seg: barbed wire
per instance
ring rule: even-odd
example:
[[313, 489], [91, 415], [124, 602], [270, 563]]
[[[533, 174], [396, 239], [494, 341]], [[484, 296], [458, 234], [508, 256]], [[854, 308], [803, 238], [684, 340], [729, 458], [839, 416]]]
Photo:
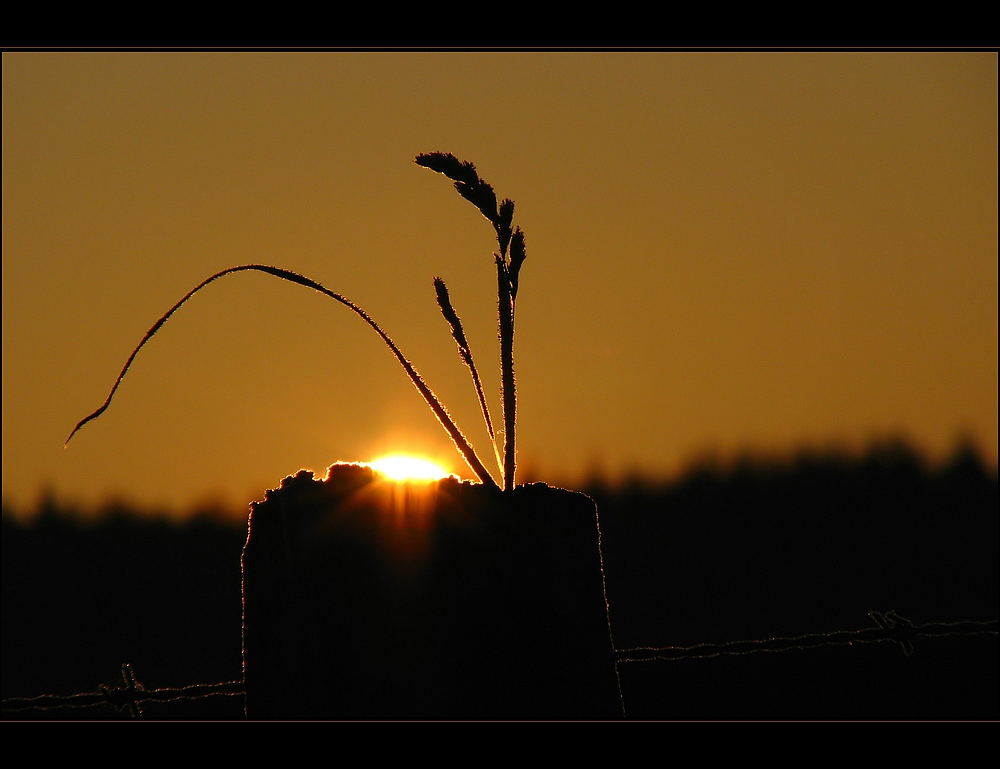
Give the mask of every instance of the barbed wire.
[[2, 701], [3, 712], [17, 712], [29, 710], [54, 710], [68, 708], [85, 708], [111, 705], [117, 712], [126, 712], [133, 717], [142, 717], [144, 703], [199, 699], [217, 696], [244, 696], [245, 688], [243, 681], [232, 681], [213, 684], [198, 684], [181, 687], [148, 689], [139, 681], [131, 664], [123, 663], [120, 678], [113, 682], [100, 685], [97, 691], [70, 695], [45, 694], [26, 698], [7, 698]]
[[828, 646], [891, 642], [899, 644], [907, 657], [914, 652], [913, 642], [919, 638], [998, 634], [998, 621], [971, 621], [941, 622], [916, 625], [892, 610], [883, 613], [873, 610], [868, 613], [877, 627], [857, 630], [845, 630], [757, 640], [724, 642], [716, 644], [704, 643], [686, 647], [640, 647], [616, 650], [616, 660], [620, 663], [709, 658], [725, 655], [743, 655], [761, 652], [779, 652]]
[[[686, 647], [638, 647], [614, 650], [617, 663], [709, 658], [727, 655], [743, 655], [761, 652], [779, 652], [828, 646], [891, 642], [900, 645], [905, 655], [910, 656], [914, 650], [914, 640], [921, 638], [998, 634], [998, 620], [939, 622], [916, 625], [893, 610], [882, 612], [872, 610], [868, 613], [876, 627], [745, 641], [735, 641], [716, 644], [704, 643]], [[143, 717], [143, 707], [146, 703], [201, 699], [217, 696], [244, 696], [245, 683], [237, 680], [219, 683], [148, 689], [139, 681], [131, 664], [123, 663], [119, 679], [110, 683], [101, 684], [97, 691], [70, 695], [45, 694], [32, 697], [2, 699], [3, 713], [36, 710], [48, 711], [61, 709], [110, 706], [133, 717]]]

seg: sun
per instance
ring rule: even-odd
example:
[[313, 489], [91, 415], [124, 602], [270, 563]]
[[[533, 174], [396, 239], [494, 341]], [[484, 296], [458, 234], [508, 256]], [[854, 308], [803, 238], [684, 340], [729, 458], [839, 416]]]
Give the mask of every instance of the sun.
[[395, 481], [432, 481], [447, 477], [449, 473], [439, 465], [429, 459], [406, 454], [393, 454], [386, 455], [366, 464], [377, 472]]

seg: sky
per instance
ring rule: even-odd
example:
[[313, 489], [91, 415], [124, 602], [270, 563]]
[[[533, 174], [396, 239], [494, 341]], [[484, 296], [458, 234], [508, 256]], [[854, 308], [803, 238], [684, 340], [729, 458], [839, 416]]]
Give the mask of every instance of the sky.
[[472, 162], [501, 197], [512, 197], [528, 246], [518, 294], [514, 353], [518, 396], [518, 478], [577, 484], [588, 474], [672, 478], [698, 458], [851, 449], [899, 436], [940, 462], [962, 441], [973, 441], [992, 468], [997, 465], [997, 54], [993, 52], [634, 52], [376, 52], [226, 53], [4, 52], [3, 57], [3, 500], [23, 510], [45, 492], [84, 506], [115, 499], [177, 511], [212, 500], [240, 508], [295, 471], [404, 451], [428, 456], [464, 477], [474, 477], [399, 365], [371, 329], [344, 307], [302, 287], [250, 272], [226, 277], [194, 297], [139, 354], [108, 412], [62, 446], [73, 426], [102, 403], [129, 353], [160, 315], [205, 277], [230, 266], [261, 262], [301, 273], [358, 303], [381, 324], [445, 404], [488, 465], [492, 454], [474, 390], [435, 301], [432, 278], [443, 277], [468, 335], [496, 421], [500, 422], [494, 231], [443, 177], [412, 163], [418, 153], [443, 151]]

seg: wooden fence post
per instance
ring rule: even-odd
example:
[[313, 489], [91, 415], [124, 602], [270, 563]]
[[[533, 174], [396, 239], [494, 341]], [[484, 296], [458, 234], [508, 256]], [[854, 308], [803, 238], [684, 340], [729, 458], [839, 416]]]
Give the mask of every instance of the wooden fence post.
[[596, 506], [587, 496], [535, 483], [504, 493], [452, 478], [420, 486], [396, 485], [360, 465], [334, 465], [322, 482], [306, 471], [287, 479], [252, 508], [244, 557], [244, 661], [249, 717], [340, 718], [620, 718], [621, 706], [600, 563]]

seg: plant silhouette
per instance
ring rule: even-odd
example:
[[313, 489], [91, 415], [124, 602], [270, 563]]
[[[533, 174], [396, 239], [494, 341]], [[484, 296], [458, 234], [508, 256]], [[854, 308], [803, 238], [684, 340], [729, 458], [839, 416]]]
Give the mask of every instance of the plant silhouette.
[[[456, 190], [474, 205], [495, 228], [500, 253], [493, 253], [497, 270], [499, 335], [501, 343], [501, 396], [504, 420], [504, 456], [502, 470], [504, 490], [513, 490], [516, 466], [515, 428], [516, 418], [516, 392], [513, 361], [514, 314], [520, 268], [526, 257], [524, 235], [520, 228], [511, 229], [515, 203], [510, 199], [505, 199], [498, 205], [493, 187], [481, 179], [472, 163], [460, 161], [453, 154], [438, 153], [420, 154], [416, 159], [417, 164], [443, 174], [454, 181]], [[470, 351], [464, 341], [459, 320], [447, 300], [447, 291], [441, 278], [435, 278], [441, 310], [451, 325], [463, 359], [469, 367], [475, 382], [485, 420], [499, 460], [499, 455], [489, 413]]]
[[[480, 378], [459, 318], [452, 306], [446, 285], [442, 279], [435, 277], [434, 284], [439, 306], [450, 326], [462, 360], [470, 370], [501, 474], [503, 490], [510, 491], [514, 488], [516, 399], [513, 363], [514, 310], [520, 268], [525, 258], [524, 236], [519, 227], [511, 230], [514, 202], [507, 198], [498, 205], [492, 186], [480, 179], [473, 163], [460, 161], [452, 154], [433, 153], [417, 155], [415, 163], [444, 174], [453, 180], [459, 193], [474, 204], [495, 227], [500, 251], [494, 255], [497, 271], [501, 353], [504, 454], [502, 462]], [[392, 339], [366, 311], [345, 297], [328, 289], [318, 282], [292, 271], [261, 264], [248, 264], [225, 269], [214, 274], [193, 288], [164, 314], [148, 331], [129, 356], [102, 406], [78, 422], [66, 439], [66, 446], [82, 427], [105, 412], [139, 352], [175, 312], [198, 292], [220, 278], [237, 272], [256, 271], [315, 290], [343, 304], [364, 320], [380, 337], [389, 348], [446, 431], [469, 466], [483, 485], [496, 489], [500, 488], [447, 410]]]

